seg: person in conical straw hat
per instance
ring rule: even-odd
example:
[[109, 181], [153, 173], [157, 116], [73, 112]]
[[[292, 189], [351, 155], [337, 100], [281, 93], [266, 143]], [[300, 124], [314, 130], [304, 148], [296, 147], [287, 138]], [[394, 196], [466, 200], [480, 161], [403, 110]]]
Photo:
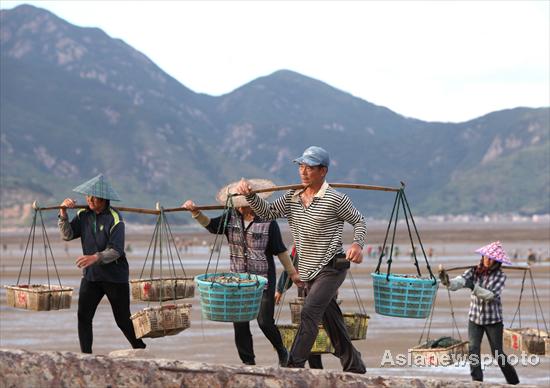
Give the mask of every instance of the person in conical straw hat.
[[[230, 207], [229, 212], [211, 219], [199, 210], [192, 200], [186, 200], [182, 207], [190, 210], [193, 218], [211, 233], [216, 234], [225, 234], [228, 241], [230, 253], [230, 271], [237, 273], [250, 273], [266, 277], [268, 281], [263, 293], [257, 321], [260, 328], [277, 352], [280, 365], [285, 365], [288, 360], [288, 353], [283, 344], [280, 333], [274, 322], [274, 298], [276, 282], [276, 272], [273, 256], [276, 255], [293, 281], [301, 283], [299, 276], [292, 263], [282, 238], [278, 224], [274, 221], [267, 221], [259, 217], [251, 210], [243, 196], [233, 196], [238, 182], [234, 182], [223, 187], [218, 193], [216, 197], [219, 203]], [[249, 322], [234, 322], [234, 336], [238, 354], [243, 363], [249, 365], [255, 365], [255, 356]], [[275, 186], [271, 181], [263, 179], [250, 179], [251, 184], [256, 190]], [[262, 193], [262, 197], [268, 197], [271, 193]]]
[[62, 239], [66, 241], [80, 238], [83, 252], [76, 260], [77, 267], [82, 269], [83, 275], [80, 284], [78, 306], [78, 332], [81, 351], [85, 353], [92, 353], [93, 334], [92, 323], [96, 309], [105, 294], [111, 305], [115, 321], [133, 348], [146, 348], [145, 344], [141, 339], [137, 339], [130, 317], [130, 310], [129, 267], [124, 250], [125, 244], [125, 227], [120, 213], [114, 209], [110, 207], [110, 201], [119, 201], [120, 197], [111, 184], [103, 175], [99, 174], [95, 177], [74, 188], [73, 191], [86, 195], [87, 208], [78, 210], [77, 214], [69, 221], [66, 208], [75, 208], [77, 201], [67, 197], [61, 204], [58, 224]]
[[501, 295], [504, 288], [506, 277], [501, 268], [502, 264], [512, 265], [500, 241], [495, 241], [474, 251], [482, 256], [478, 265], [469, 269], [461, 275], [449, 280], [447, 273], [441, 267], [439, 276], [442, 283], [452, 291], [467, 288], [471, 290], [471, 299], [469, 311], [469, 322], [468, 326], [470, 373], [474, 381], [483, 381], [483, 373], [481, 364], [480, 351], [481, 341], [484, 333], [486, 333], [491, 349], [492, 355], [496, 358], [506, 380], [508, 384], [518, 384], [519, 380], [515, 368], [509, 363], [507, 355], [503, 351], [503, 321]]

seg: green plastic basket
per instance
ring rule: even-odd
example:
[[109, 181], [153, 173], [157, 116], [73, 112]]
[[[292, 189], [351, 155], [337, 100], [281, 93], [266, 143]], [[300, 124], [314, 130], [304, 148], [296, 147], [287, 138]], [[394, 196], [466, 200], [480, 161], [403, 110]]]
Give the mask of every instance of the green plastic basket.
[[[267, 278], [253, 274], [239, 273], [216, 273], [214, 274], [203, 274], [195, 277], [200, 296], [202, 317], [211, 321], [232, 322], [246, 322], [256, 319], [258, 314], [264, 288], [267, 283]], [[251, 279], [255, 281], [248, 283], [220, 283], [212, 280], [219, 277], [236, 277], [240, 279]]]
[[397, 317], [422, 319], [428, 316], [432, 307], [438, 287], [438, 282], [433, 279], [416, 278], [405, 275], [389, 275], [381, 273], [372, 273], [375, 308], [376, 313], [389, 316]]

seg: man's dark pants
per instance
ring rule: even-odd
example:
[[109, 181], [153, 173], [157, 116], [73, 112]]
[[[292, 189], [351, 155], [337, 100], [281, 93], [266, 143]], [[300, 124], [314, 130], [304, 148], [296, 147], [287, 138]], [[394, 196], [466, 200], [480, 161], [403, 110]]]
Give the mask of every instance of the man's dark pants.
[[519, 379], [515, 369], [508, 361], [507, 357], [503, 352], [503, 322], [487, 325], [479, 325], [469, 320], [468, 332], [469, 336], [469, 353], [471, 358], [470, 361], [470, 370], [473, 381], [483, 381], [483, 374], [481, 366], [480, 351], [481, 343], [484, 332], [486, 333], [488, 338], [491, 349], [491, 353], [496, 359], [501, 369], [508, 384], [519, 384]]
[[303, 368], [310, 354], [311, 348], [318, 334], [318, 326], [322, 322], [335, 350], [334, 355], [339, 358], [344, 371], [356, 373], [365, 373], [366, 369], [360, 354], [353, 345], [346, 328], [341, 311], [336, 301], [338, 289], [345, 279], [347, 273], [346, 269], [338, 270], [326, 265], [313, 280], [306, 282], [307, 294], [301, 314], [301, 322], [290, 353], [289, 367]]
[[92, 353], [93, 334], [92, 323], [96, 310], [102, 298], [106, 295], [111, 305], [112, 311], [117, 325], [121, 330], [133, 348], [145, 348], [146, 346], [142, 340], [136, 338], [134, 328], [130, 318], [130, 306], [129, 283], [92, 282], [82, 278], [80, 286], [78, 305], [78, 331], [81, 351], [84, 353]]

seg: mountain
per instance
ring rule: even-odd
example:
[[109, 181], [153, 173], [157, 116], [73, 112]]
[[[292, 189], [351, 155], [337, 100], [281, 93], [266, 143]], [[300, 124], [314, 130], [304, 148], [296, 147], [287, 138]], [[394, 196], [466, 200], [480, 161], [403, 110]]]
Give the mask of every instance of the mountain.
[[[40, 8], [23, 5], [13, 9], [0, 11], [0, 60], [1, 192], [3, 223], [10, 217], [16, 220], [25, 214], [21, 204], [37, 199], [44, 203], [56, 203], [71, 195], [71, 188], [102, 171], [111, 178], [127, 206], [153, 207], [158, 200], [166, 207], [178, 206], [184, 199], [192, 198], [199, 203], [212, 203], [218, 188], [242, 176], [269, 178], [280, 184], [297, 183], [297, 171], [291, 160], [312, 144], [323, 146], [330, 152], [333, 160], [327, 180], [334, 182], [352, 182], [392, 186], [407, 182], [406, 192], [415, 214], [519, 212], [526, 214], [550, 213], [550, 157], [549, 152], [550, 108], [518, 108], [491, 113], [464, 123], [426, 122], [402, 116], [388, 109], [360, 99], [312, 78], [287, 70], [256, 79], [228, 94], [218, 97], [195, 93], [168, 75], [144, 55], [120, 40], [111, 38], [99, 29], [77, 27]], [[372, 216], [388, 216], [394, 199], [387, 192], [349, 192], [363, 211]]]

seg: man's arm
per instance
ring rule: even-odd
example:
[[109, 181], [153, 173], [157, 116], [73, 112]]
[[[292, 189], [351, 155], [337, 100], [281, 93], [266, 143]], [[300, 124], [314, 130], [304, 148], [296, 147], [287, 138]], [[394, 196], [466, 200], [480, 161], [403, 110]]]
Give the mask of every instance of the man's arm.
[[[66, 208], [61, 208], [59, 212], [58, 219], [58, 226], [61, 236], [64, 241], [69, 241], [74, 239], [80, 237], [81, 224], [78, 212], [71, 222], [68, 221], [68, 216]], [[60, 205], [67, 208], [74, 208], [76, 205], [76, 201], [67, 197]]]
[[288, 213], [287, 208], [287, 194], [280, 197], [271, 203], [268, 202], [254, 193], [252, 194], [244, 195], [249, 204], [252, 210], [258, 215], [263, 218], [267, 220], [274, 220], [278, 218], [282, 218], [287, 217]]
[[279, 198], [271, 203], [267, 202], [256, 194], [253, 194], [249, 183], [244, 179], [240, 180], [235, 189], [236, 193], [244, 195], [247, 201], [254, 212], [261, 217], [267, 220], [273, 220], [280, 218], [287, 217], [289, 212], [289, 192]]
[[366, 223], [363, 216], [353, 205], [348, 197], [344, 195], [341, 203], [338, 209], [338, 217], [353, 226], [354, 232], [354, 239], [351, 246], [346, 253], [346, 258], [352, 262], [357, 263], [361, 263], [363, 259], [362, 249], [365, 243], [366, 231]]
[[74, 233], [71, 224], [71, 222], [69, 222], [67, 217], [64, 217], [60, 215], [58, 219], [58, 227], [60, 232], [61, 238], [65, 241], [69, 241], [74, 239]]

